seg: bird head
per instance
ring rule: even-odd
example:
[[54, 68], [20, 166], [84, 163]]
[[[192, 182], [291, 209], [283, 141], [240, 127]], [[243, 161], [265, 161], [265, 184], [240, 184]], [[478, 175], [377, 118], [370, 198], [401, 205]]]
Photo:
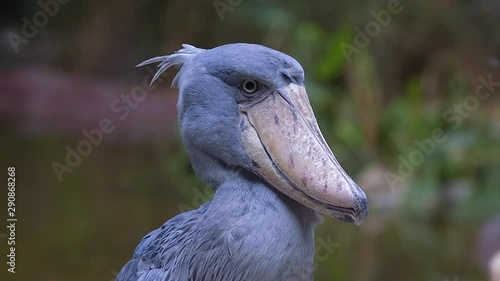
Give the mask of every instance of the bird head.
[[304, 83], [304, 72], [300, 64], [293, 58], [281, 52], [259, 45], [238, 43], [225, 45], [210, 49], [201, 49], [188, 45], [174, 54], [152, 58], [138, 65], [158, 63], [159, 70], [153, 78], [152, 84], [168, 67], [174, 66], [180, 69], [173, 83], [179, 90], [178, 112], [182, 137], [188, 151], [192, 165], [198, 177], [214, 187], [224, 180], [224, 170], [244, 169], [257, 175], [271, 186], [303, 205], [341, 221], [359, 224], [366, 218], [368, 210], [366, 195], [342, 168], [327, 144], [320, 130], [310, 104]]

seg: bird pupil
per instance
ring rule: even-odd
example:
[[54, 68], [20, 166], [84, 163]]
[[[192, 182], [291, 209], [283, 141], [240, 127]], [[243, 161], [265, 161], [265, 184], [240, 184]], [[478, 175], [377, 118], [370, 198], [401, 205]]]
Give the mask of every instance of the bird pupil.
[[247, 90], [245, 91], [251, 92], [255, 91], [256, 87], [256, 83], [253, 81], [246, 81], [245, 83], [245, 87], [243, 87]]

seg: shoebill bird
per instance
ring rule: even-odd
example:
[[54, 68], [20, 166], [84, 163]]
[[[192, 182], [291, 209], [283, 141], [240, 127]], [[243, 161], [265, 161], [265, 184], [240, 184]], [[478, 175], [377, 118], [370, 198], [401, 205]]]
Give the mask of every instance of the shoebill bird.
[[145, 61], [138, 66], [159, 63], [159, 68], [152, 83], [166, 70], [173, 66], [180, 69], [172, 83], [179, 88], [178, 113], [182, 138], [196, 176], [215, 190], [213, 199], [198, 209], [179, 214], [145, 236], [137, 247], [132, 258], [123, 268], [117, 277], [118, 281], [286, 281], [313, 280], [314, 229], [321, 221], [319, 213], [350, 223], [360, 224], [367, 216], [368, 208], [365, 194], [343, 169], [331, 151], [319, 129], [304, 86], [304, 72], [298, 61], [283, 53], [260, 45], [246, 44], [229, 44], [210, 49], [202, 49], [187, 45], [172, 55], [160, 56]]

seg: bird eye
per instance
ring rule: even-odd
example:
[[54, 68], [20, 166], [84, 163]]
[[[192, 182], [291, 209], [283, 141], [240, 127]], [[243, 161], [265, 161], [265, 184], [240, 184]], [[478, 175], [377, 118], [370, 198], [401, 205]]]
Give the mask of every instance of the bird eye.
[[241, 88], [244, 92], [249, 93], [253, 93], [257, 91], [258, 89], [258, 82], [254, 80], [250, 80], [244, 80], [241, 84]]

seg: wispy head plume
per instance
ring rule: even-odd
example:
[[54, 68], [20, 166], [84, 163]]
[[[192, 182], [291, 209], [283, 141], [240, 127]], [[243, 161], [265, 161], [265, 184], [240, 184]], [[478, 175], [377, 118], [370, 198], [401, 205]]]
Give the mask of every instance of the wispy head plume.
[[[135, 67], [139, 67], [155, 63], [159, 63], [157, 72], [156, 72], [151, 81], [150, 84], [151, 85], [155, 82], [162, 73], [166, 71], [169, 67], [174, 66], [177, 68], [181, 68], [184, 63], [199, 53], [205, 51], [205, 49], [197, 48], [191, 45], [187, 44], [182, 44], [183, 48], [179, 50], [175, 53], [170, 55], [162, 56], [158, 56], [144, 61]], [[176, 85], [178, 76], [177, 74], [172, 83], [172, 85]]]

